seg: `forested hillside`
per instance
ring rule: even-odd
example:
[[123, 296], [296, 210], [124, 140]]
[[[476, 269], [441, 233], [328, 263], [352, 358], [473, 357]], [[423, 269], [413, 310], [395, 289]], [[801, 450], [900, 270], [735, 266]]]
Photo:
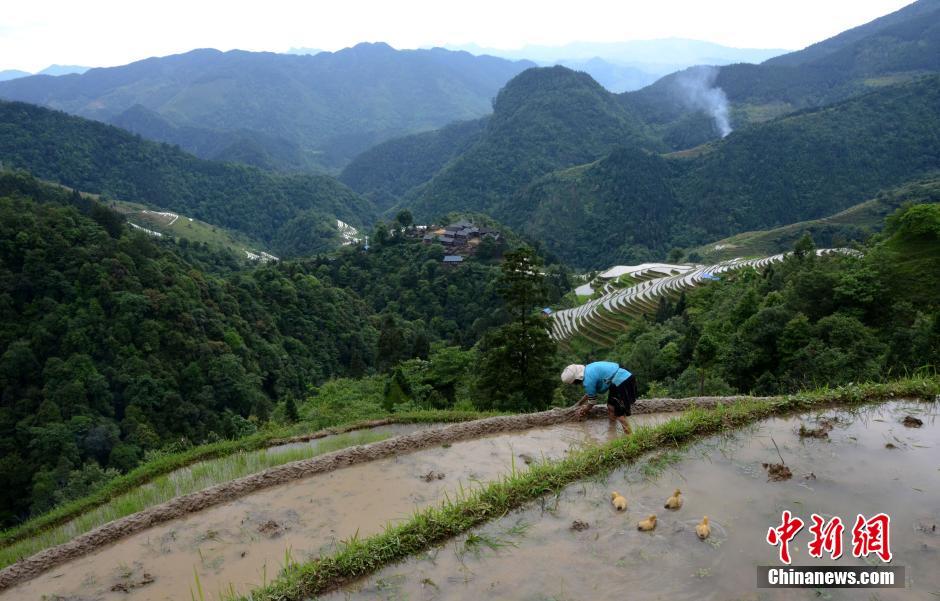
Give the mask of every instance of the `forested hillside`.
[[408, 191], [429, 180], [449, 162], [457, 157], [478, 141], [486, 129], [488, 118], [455, 123], [440, 129], [386, 141], [358, 155], [342, 172], [339, 179], [355, 191], [372, 201], [380, 211], [390, 208]]
[[90, 118], [115, 123], [156, 140], [176, 144], [204, 158], [264, 161], [283, 168], [318, 166], [337, 170], [362, 150], [394, 136], [436, 128], [457, 120], [473, 119], [489, 114], [491, 97], [511, 78], [534, 63], [443, 50], [397, 50], [378, 42], [310, 56], [204, 49], [172, 56], [152, 58], [118, 67], [91, 70], [83, 74], [58, 77], [36, 76], [0, 83], [0, 98], [40, 104]]
[[833, 248], [846, 247], [858, 242], [863, 242], [883, 227], [885, 218], [906, 203], [940, 203], [940, 173], [934, 173], [927, 176], [888, 190], [881, 191], [875, 197], [832, 215], [817, 219], [802, 221], [767, 230], [743, 232], [702, 246], [689, 252], [689, 257], [708, 263], [715, 263], [741, 256], [766, 256], [789, 250], [804, 234], [809, 234], [816, 245], [823, 248]]
[[670, 248], [693, 246], [737, 232], [766, 228], [831, 214], [936, 169], [940, 159], [940, 76], [929, 76], [910, 83], [892, 86], [825, 108], [809, 110], [737, 132], [691, 156], [665, 158], [632, 150], [619, 150], [597, 163], [546, 176], [512, 200], [516, 212], [500, 216], [510, 224], [527, 223], [522, 232], [544, 241], [547, 249], [571, 264], [587, 267], [662, 258]]
[[433, 217], [453, 210], [486, 212], [501, 220], [506, 213], [504, 201], [534, 178], [556, 169], [591, 161], [609, 152], [618, 145], [629, 145], [656, 150], [661, 148], [660, 143], [650, 136], [643, 123], [619, 104], [614, 97], [587, 75], [561, 67], [529, 69], [515, 78], [500, 92], [494, 103], [494, 112], [479, 140], [445, 167], [424, 186], [412, 191], [405, 203], [420, 218]]
[[58, 499], [62, 487], [96, 475], [81, 473], [88, 460], [121, 470], [131, 468], [146, 452], [183, 437], [195, 441], [242, 434], [256, 426], [246, 418], [265, 419], [276, 401], [327, 377], [360, 371], [372, 364], [377, 331], [369, 324], [367, 308], [353, 295], [285, 266], [265, 267], [224, 279], [200, 272], [171, 249], [125, 227], [118, 216], [73, 194], [37, 185], [26, 176], [3, 175], [5, 195], [0, 202], [0, 264], [2, 268], [0, 302], [0, 386], [3, 390], [0, 442], [3, 460], [0, 469], [0, 513], [5, 521], [29, 509], [43, 509]]
[[[147, 141], [118, 128], [28, 104], [0, 102], [0, 161], [7, 167], [26, 169], [35, 176], [83, 191], [120, 199], [147, 203], [159, 208], [172, 210], [245, 233], [272, 246], [276, 252], [289, 255], [314, 249], [326, 250], [336, 244], [336, 217], [357, 227], [370, 224], [375, 215], [373, 205], [330, 176], [294, 175], [277, 175], [256, 168], [202, 160], [171, 146]], [[323, 227], [323, 240], [307, 239], [293, 242], [280, 231], [294, 219], [302, 219], [307, 225]], [[305, 230], [314, 235], [316, 227]]]
[[[471, 259], [456, 269], [440, 262], [444, 251], [396, 228], [378, 235], [368, 253], [358, 247], [298, 262], [288, 261], [239, 272], [229, 258], [200, 246], [155, 239], [127, 227], [122, 216], [81, 194], [41, 183], [24, 173], [0, 173], [0, 387], [0, 523], [82, 494], [106, 477], [105, 469], [127, 470], [150, 452], [184, 440], [188, 444], [251, 433], [288, 397], [299, 398], [328, 378], [383, 373], [403, 360], [428, 357], [433, 344], [473, 345], [488, 329], [507, 320], [495, 286], [499, 275], [498, 257]], [[564, 270], [551, 266], [552, 298], [556, 301], [569, 287]], [[221, 275], [208, 270], [216, 264], [227, 266]]]

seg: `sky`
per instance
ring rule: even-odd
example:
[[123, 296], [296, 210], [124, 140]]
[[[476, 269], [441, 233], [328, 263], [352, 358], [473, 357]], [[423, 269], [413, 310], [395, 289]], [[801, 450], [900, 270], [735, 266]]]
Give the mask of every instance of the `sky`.
[[487, 48], [514, 49], [529, 44], [560, 45], [575, 41], [607, 42], [674, 37], [699, 39], [736, 47], [798, 49], [907, 5], [911, 0], [629, 0], [609, 1], [589, 0], [464, 0], [460, 2], [417, 0], [309, 0], [305, 2], [281, 0], [241, 1], [162, 0], [158, 2], [135, 2], [131, 0], [8, 0], [0, 18], [0, 69], [19, 69], [34, 72], [53, 64], [109, 66], [206, 47], [283, 52], [294, 46], [335, 50], [362, 42], [387, 42], [398, 49], [474, 43]]

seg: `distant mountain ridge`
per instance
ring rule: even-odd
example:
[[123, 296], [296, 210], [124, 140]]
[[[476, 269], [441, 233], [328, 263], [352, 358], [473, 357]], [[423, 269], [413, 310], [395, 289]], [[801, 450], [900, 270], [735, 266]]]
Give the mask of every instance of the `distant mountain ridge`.
[[239, 132], [255, 132], [263, 151], [276, 159], [279, 153], [275, 146], [287, 144], [297, 147], [294, 160], [283, 167], [294, 168], [297, 162], [334, 170], [368, 147], [394, 136], [441, 127], [453, 121], [478, 118], [490, 112], [490, 100], [509, 79], [533, 64], [440, 49], [399, 51], [379, 42], [315, 55], [296, 55], [203, 49], [172, 56], [146, 59], [120, 67], [93, 69], [83, 74], [53, 78], [34, 76], [0, 83], [0, 98], [34, 103], [105, 122], [117, 122], [148, 137], [154, 135], [152, 118], [142, 124], [138, 105], [156, 114], [176, 129], [162, 128], [171, 135], [157, 140], [175, 143], [206, 158], [220, 158], [203, 152], [206, 139]]
[[[813, 45], [803, 50], [773, 58], [761, 64], [736, 64], [718, 67], [711, 79], [712, 85], [722, 90], [731, 104], [731, 123], [736, 127], [770, 119], [798, 109], [820, 106], [870, 91], [884, 85], [909, 80], [921, 74], [940, 72], [940, 0], [920, 0], [896, 12]], [[690, 104], [682, 81], [702, 68], [694, 67], [685, 71], [672, 74], [641, 90], [623, 95], [623, 99], [648, 122], [664, 131], [664, 135], [686, 143], [674, 146], [678, 149], [706, 141], [714, 136], [694, 120], [699, 110]]]
[[[90, 69], [88, 67], [69, 65], [51, 65], [35, 74], [35, 75], [42, 75], [57, 76], [76, 73], [82, 73]], [[34, 75], [30, 72], [14, 69], [0, 71], [0, 82], [27, 77]]]
[[781, 49], [734, 48], [706, 41], [678, 38], [666, 38], [647, 40], [633, 40], [621, 42], [574, 42], [558, 46], [530, 45], [511, 50], [480, 47], [474, 44], [446, 46], [455, 49], [464, 50], [476, 54], [484, 54], [511, 59], [529, 59], [543, 66], [560, 65], [586, 72], [610, 91], [617, 93], [639, 89], [670, 73], [695, 65], [724, 65], [736, 63], [759, 63], [789, 51]]
[[31, 75], [31, 73], [24, 71], [13, 69], [0, 71], [0, 82], [19, 78], [26, 77]]
[[798, 51], [771, 58], [764, 62], [768, 65], [787, 65], [792, 66], [805, 63], [833, 53], [852, 44], [872, 35], [879, 34], [896, 25], [918, 17], [926, 15], [940, 8], [940, 0], [919, 0], [894, 12], [857, 27], [851, 29]]

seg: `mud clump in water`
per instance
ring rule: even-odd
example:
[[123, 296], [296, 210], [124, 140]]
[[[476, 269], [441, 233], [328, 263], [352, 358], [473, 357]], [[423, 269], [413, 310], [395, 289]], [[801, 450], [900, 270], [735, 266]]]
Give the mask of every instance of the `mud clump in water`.
[[781, 463], [769, 464], [771, 463], [762, 463], [763, 467], [767, 470], [768, 476], [768, 481], [776, 482], [788, 480], [792, 478], [792, 473], [789, 467]]
[[885, 444], [885, 448], [888, 449], [897, 449], [897, 446], [890, 442]]
[[425, 481], [429, 483], [437, 480], [441, 480], [445, 478], [445, 474], [443, 473], [432, 470], [420, 477]]
[[279, 523], [274, 520], [267, 520], [258, 525], [257, 530], [260, 534], [273, 538], [281, 535], [289, 529], [286, 525]]
[[921, 428], [924, 422], [920, 419], [910, 415], [906, 415], [902, 421], [902, 423], [905, 427], [914, 428]]
[[920, 532], [924, 534], [935, 535], [937, 534], [937, 527], [936, 523], [932, 524], [925, 522], [921, 521], [916, 523], [915, 524], [915, 530]]
[[534, 460], [534, 459], [531, 455], [524, 453], [523, 453], [518, 456], [523, 460], [523, 461], [526, 465], [530, 465]]
[[580, 532], [589, 529], [590, 525], [589, 523], [581, 520], [574, 520], [570, 526], [570, 530]]
[[129, 593], [134, 589], [142, 587], [153, 583], [155, 580], [151, 574], [144, 572], [139, 580], [126, 580], [115, 584], [109, 589], [113, 592], [120, 592]]
[[835, 419], [823, 418], [818, 421], [818, 426], [815, 428], [809, 428], [804, 424], [800, 424], [799, 433], [800, 438], [808, 438], [828, 439], [829, 433], [833, 428], [835, 424]]

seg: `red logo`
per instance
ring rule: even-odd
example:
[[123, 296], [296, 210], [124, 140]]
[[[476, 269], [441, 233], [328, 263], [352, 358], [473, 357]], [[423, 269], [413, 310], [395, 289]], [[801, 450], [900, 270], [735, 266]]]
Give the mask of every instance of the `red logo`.
[[809, 529], [814, 538], [809, 545], [809, 555], [820, 559], [823, 555], [823, 551], [829, 553], [831, 559], [837, 559], [841, 557], [843, 553], [843, 547], [842, 538], [844, 527], [841, 519], [837, 516], [833, 517], [827, 524], [821, 516], [814, 513], [811, 517], [813, 524]]
[[889, 542], [889, 535], [890, 517], [886, 514], [880, 513], [867, 520], [859, 513], [852, 531], [853, 539], [853, 556], [858, 557], [866, 557], [873, 552], [885, 562], [890, 562], [892, 557]]
[[[884, 513], [880, 513], [868, 519], [859, 514], [852, 529], [852, 553], [854, 557], [861, 558], [874, 554], [887, 564], [892, 558], [889, 535], [890, 525], [890, 517]], [[808, 547], [810, 557], [822, 558], [825, 551], [832, 560], [839, 559], [843, 554], [843, 536], [845, 529], [842, 518], [835, 516], [827, 522], [824, 518], [814, 513], [811, 517], [812, 524], [808, 529], [812, 537]], [[769, 529], [766, 536], [766, 543], [779, 547], [779, 558], [782, 563], [791, 564], [789, 545], [803, 528], [805, 524], [801, 518], [792, 515], [790, 511], [783, 511], [780, 525]]]
[[781, 525], [776, 528], [769, 528], [766, 539], [771, 546], [780, 546], [779, 553], [780, 561], [786, 564], [791, 564], [790, 554], [788, 545], [803, 527], [805, 523], [798, 517], [793, 517], [789, 511], [783, 511]]

